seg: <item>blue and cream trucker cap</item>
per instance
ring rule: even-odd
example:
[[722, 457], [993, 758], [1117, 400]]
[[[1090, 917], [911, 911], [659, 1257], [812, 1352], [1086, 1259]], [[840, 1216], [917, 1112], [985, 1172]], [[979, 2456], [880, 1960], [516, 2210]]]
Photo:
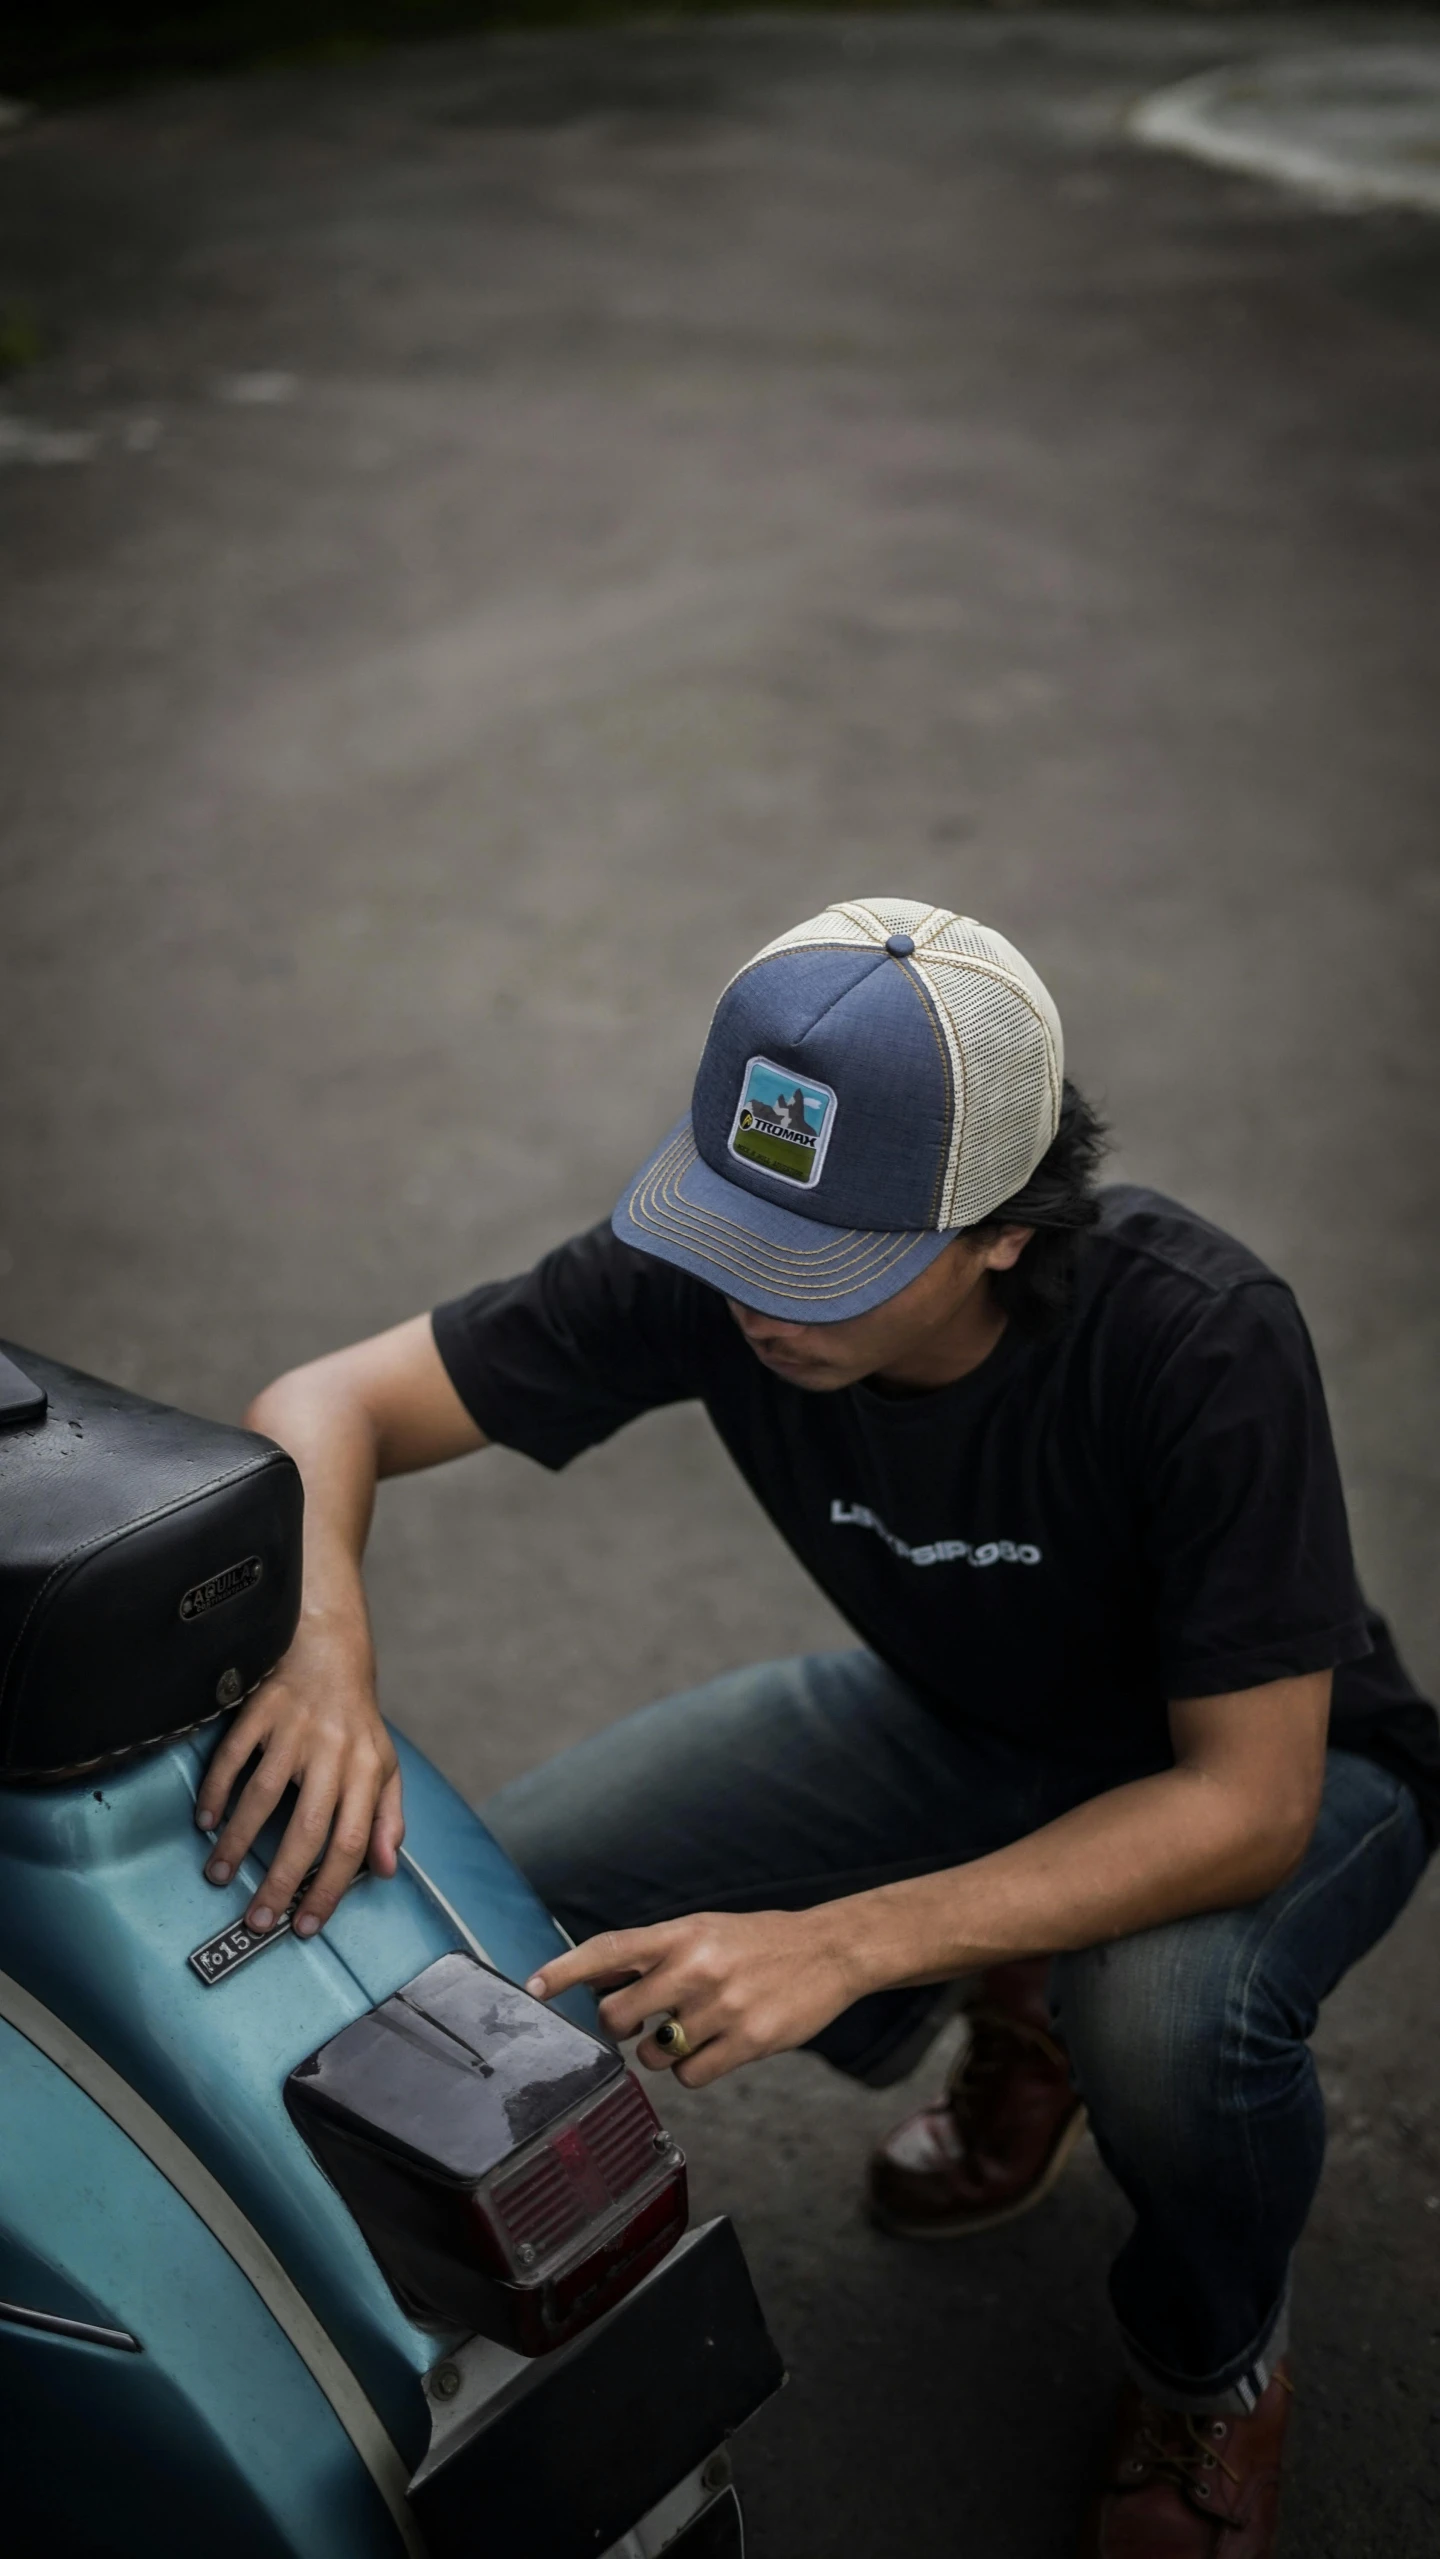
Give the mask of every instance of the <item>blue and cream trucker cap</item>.
[[748, 1306], [793, 1322], [833, 1322], [869, 1311], [917, 1277], [958, 1230], [977, 1222], [1023, 1187], [1058, 1131], [1063, 1073], [1063, 1038], [1056, 1008], [1034, 969], [1000, 933], [926, 902], [873, 897], [840, 903], [768, 944], [724, 989], [712, 1019], [689, 1111], [625, 1192], [611, 1222], [619, 1239], [673, 1263]]

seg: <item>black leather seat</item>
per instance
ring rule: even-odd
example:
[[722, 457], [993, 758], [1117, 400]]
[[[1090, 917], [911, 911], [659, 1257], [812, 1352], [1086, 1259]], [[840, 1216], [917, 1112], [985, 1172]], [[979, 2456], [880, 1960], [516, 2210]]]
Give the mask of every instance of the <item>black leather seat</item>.
[[0, 1698], [0, 1781], [73, 1776], [190, 1728], [231, 1708], [270, 1670], [291, 1641], [299, 1609], [303, 1495], [294, 1461], [272, 1443], [245, 1431], [182, 1413], [7, 1343], [0, 1343]]

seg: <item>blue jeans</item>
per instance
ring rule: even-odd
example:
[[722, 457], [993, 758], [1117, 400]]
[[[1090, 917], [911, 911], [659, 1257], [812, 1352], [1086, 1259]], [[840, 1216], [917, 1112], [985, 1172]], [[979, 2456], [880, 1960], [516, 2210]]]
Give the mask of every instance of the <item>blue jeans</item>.
[[[1112, 2270], [1111, 2290], [1130, 2369], [1148, 2395], [1180, 2408], [1247, 2410], [1284, 2352], [1288, 2270], [1323, 2164], [1324, 2112], [1308, 2043], [1322, 1998], [1394, 1921], [1424, 1869], [1427, 1842], [1410, 1789], [1375, 1762], [1333, 1751], [1315, 1834], [1299, 1871], [1258, 1904], [1190, 1917], [1055, 1961], [1051, 1999], [1100, 2152], [1134, 2208], [1135, 2225]], [[574, 1938], [704, 1909], [797, 1908], [971, 1860], [1027, 1834], [1132, 1772], [1036, 1758], [987, 1735], [952, 1731], [871, 1654], [858, 1651], [756, 1666], [647, 1708], [509, 1786], [485, 1808], [485, 1819]], [[902, 1990], [862, 1999], [817, 2038], [812, 2049], [855, 2077], [883, 2080], [888, 2061], [912, 2048], [935, 1992]]]

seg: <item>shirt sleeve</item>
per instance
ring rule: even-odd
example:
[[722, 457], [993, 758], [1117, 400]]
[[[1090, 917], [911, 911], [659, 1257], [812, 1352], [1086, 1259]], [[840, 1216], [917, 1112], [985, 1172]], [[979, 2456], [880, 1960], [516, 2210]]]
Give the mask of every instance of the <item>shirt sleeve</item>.
[[486, 1284], [433, 1310], [432, 1327], [438, 1351], [461, 1400], [486, 1437], [556, 1470], [642, 1413], [696, 1394], [697, 1286], [666, 1263], [621, 1243], [603, 1223], [557, 1248], [525, 1275]]
[[1166, 1695], [1177, 1700], [1232, 1692], [1356, 1660], [1372, 1648], [1353, 1564], [1345, 1505], [1323, 1388], [1309, 1335], [1293, 1298], [1282, 1283], [1268, 1282], [1226, 1292], [1207, 1309], [1165, 1361], [1147, 1403], [1141, 1532], [1153, 1593], [1153, 1619]]

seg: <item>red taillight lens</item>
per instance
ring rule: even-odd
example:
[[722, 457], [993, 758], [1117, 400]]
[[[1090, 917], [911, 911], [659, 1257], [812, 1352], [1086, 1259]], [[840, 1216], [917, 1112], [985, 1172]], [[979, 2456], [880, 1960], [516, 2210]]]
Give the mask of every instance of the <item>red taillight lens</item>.
[[488, 2196], [481, 2190], [473, 2200], [488, 2234], [494, 2232], [497, 2254], [516, 2271], [574, 2240], [584, 2230], [589, 2215], [587, 2204], [556, 2143], [551, 2142], [515, 2176], [498, 2184]]
[[518, 2167], [496, 2175], [485, 2201], [518, 2270], [567, 2245], [670, 2160], [669, 2146], [640, 2084], [628, 2073], [612, 2091], [556, 2131]]
[[[600, 2226], [583, 2229], [572, 2246], [557, 2251], [529, 2280], [509, 2286], [511, 2323], [506, 2342], [528, 2356], [547, 2352], [597, 2319], [633, 2289], [683, 2235], [688, 2217], [687, 2173], [682, 2156], [672, 2153], [659, 2181], [639, 2189], [633, 2202]], [[483, 2201], [476, 2198], [477, 2213], [484, 2215]]]
[[628, 2072], [609, 2092], [548, 2134], [523, 2160], [475, 2189], [472, 2205], [486, 2262], [500, 2261], [522, 2298], [515, 2303], [525, 2352], [543, 2352], [595, 2318], [632, 2288], [684, 2232], [689, 2207], [685, 2161], [663, 2130], [639, 2083]]
[[669, 2147], [654, 2112], [638, 2082], [628, 2074], [616, 2090], [591, 2108], [585, 2120], [585, 2137], [600, 2174], [615, 2199], [629, 2192], [653, 2165], [658, 2147]]

